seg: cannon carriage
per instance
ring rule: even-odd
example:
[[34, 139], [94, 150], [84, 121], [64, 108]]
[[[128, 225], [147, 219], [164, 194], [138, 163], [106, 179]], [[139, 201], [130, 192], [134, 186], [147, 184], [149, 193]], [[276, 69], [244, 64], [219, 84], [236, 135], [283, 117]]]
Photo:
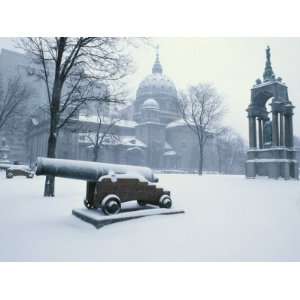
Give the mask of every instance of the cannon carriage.
[[84, 200], [85, 207], [89, 209], [101, 209], [106, 215], [119, 213], [121, 209], [121, 204], [125, 202], [136, 200], [139, 205], [143, 206], [148, 204], [157, 206], [163, 208], [171, 208], [172, 202], [170, 192], [156, 186], [158, 179], [150, 168], [137, 166], [111, 164], [103, 163], [58, 159], [42, 158], [38, 158], [37, 165], [36, 175], [50, 175], [60, 177], [85, 180], [87, 181], [86, 196]]

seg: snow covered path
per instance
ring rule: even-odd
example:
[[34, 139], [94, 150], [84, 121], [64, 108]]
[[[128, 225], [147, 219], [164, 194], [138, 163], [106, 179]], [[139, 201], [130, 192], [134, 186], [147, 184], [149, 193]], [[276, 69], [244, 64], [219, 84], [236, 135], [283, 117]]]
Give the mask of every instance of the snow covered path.
[[171, 191], [176, 208], [184, 208], [187, 213], [178, 215], [149, 217], [113, 224], [98, 230], [89, 224], [83, 222], [71, 215], [71, 209], [81, 207], [85, 191], [85, 182], [72, 180], [57, 179], [56, 197], [52, 199], [42, 197], [44, 177], [39, 177], [32, 180], [23, 178], [5, 179], [3, 171], [0, 178], [0, 261], [291, 261], [300, 260], [300, 182], [267, 179], [247, 180], [242, 176], [230, 176], [208, 175], [201, 177], [194, 175], [160, 175], [160, 185]]

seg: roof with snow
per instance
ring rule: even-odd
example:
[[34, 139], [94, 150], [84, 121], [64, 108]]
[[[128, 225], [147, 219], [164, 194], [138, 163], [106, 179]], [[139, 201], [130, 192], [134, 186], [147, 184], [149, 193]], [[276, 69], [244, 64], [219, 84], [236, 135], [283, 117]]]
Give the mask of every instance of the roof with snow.
[[[188, 126], [185, 120], [183, 119], [179, 119], [170, 123], [166, 126], [167, 129], [181, 127], [188, 127]], [[209, 131], [207, 128], [206, 133], [207, 135], [212, 136], [216, 133], [216, 130], [214, 130], [210, 129]], [[190, 124], [193, 127], [196, 125]]]
[[[103, 139], [102, 145], [120, 145], [134, 147], [145, 148], [148, 146], [134, 136], [117, 136], [110, 134], [106, 134], [104, 138]], [[95, 143], [96, 139], [96, 134], [94, 133], [80, 133], [79, 136], [79, 143], [82, 144], [90, 144], [89, 148], [93, 147], [92, 143]], [[100, 134], [100, 137], [102, 137], [102, 134]]]
[[162, 155], [167, 156], [174, 156], [178, 154], [174, 151], [172, 149], [171, 151], [167, 151]]
[[178, 120], [172, 122], [167, 125], [166, 128], [172, 128], [176, 127], [187, 126], [186, 122], [182, 119], [178, 119]]
[[164, 147], [165, 150], [169, 150], [173, 149], [166, 141]]
[[[104, 124], [111, 125], [114, 121], [116, 126], [133, 128], [138, 124], [134, 121], [121, 119], [122, 120], [118, 120], [108, 117], [101, 117], [101, 122]], [[79, 115], [79, 121], [83, 122], [98, 123], [99, 123], [99, 117], [96, 115], [92, 115], [88, 116], [84, 115]]]
[[128, 151], [144, 151], [140, 148], [142, 147], [133, 146], [135, 147], [131, 147], [126, 150]]
[[147, 147], [146, 144], [145, 144], [141, 141], [135, 137], [133, 136], [120, 136], [122, 146], [123, 145], [130, 146], [134, 145], [136, 147], [140, 147], [145, 148]]

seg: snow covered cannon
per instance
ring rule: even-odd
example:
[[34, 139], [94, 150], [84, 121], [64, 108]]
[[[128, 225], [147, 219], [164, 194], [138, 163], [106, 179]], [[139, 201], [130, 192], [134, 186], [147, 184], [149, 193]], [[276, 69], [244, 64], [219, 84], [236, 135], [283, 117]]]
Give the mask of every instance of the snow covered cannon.
[[170, 192], [156, 186], [158, 179], [150, 168], [138, 166], [105, 163], [84, 161], [46, 158], [38, 157], [37, 164], [36, 175], [51, 175], [57, 177], [85, 180], [87, 181], [86, 196], [83, 204], [89, 209], [96, 209], [101, 208], [106, 215], [120, 213], [121, 203], [136, 200], [141, 207], [147, 204], [155, 205], [164, 208], [171, 208], [172, 202]]

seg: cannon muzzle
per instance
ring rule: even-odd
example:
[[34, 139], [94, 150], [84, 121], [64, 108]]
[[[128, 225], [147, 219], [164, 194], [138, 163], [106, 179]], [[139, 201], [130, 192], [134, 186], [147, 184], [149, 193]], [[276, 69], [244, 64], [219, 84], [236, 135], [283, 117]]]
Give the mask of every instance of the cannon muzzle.
[[51, 175], [57, 177], [76, 179], [91, 181], [97, 181], [103, 176], [108, 175], [112, 173], [119, 174], [129, 174], [132, 176], [142, 176], [147, 180], [151, 182], [158, 182], [158, 179], [150, 168], [138, 166], [115, 164], [74, 160], [58, 159], [39, 157], [38, 156], [37, 163], [36, 175]]

